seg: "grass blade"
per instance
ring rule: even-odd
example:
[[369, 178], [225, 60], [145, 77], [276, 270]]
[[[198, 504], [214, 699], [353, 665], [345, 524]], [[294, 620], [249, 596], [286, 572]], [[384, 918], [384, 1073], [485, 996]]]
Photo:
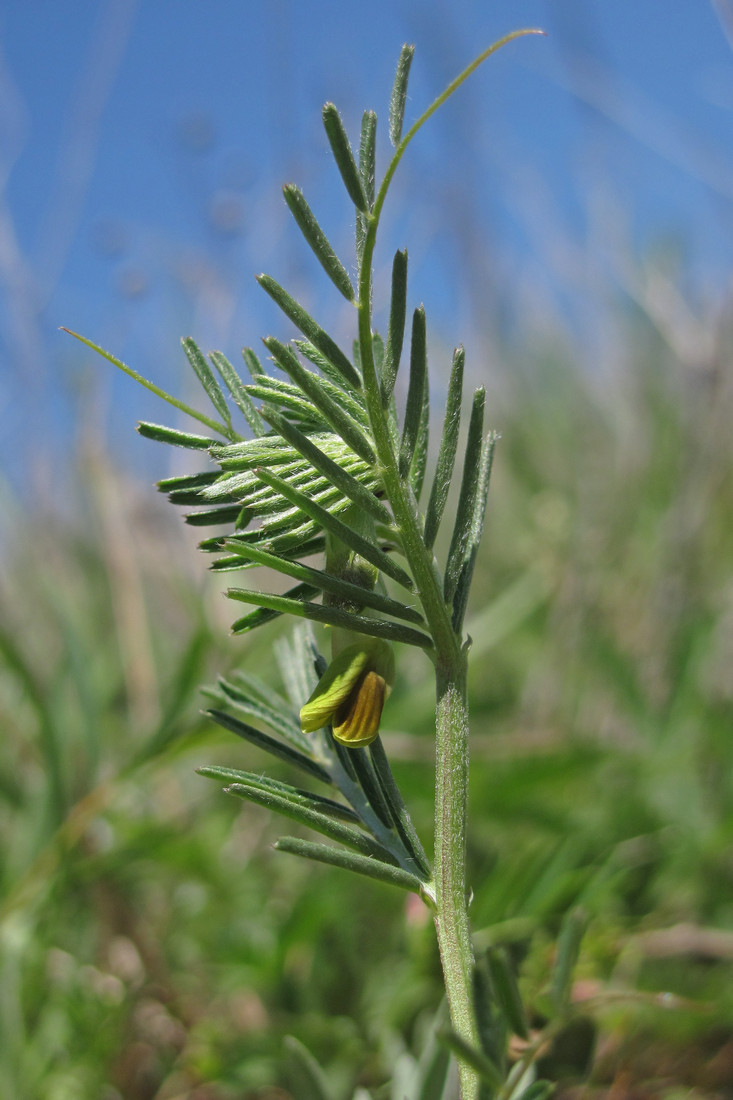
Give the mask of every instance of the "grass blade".
[[582, 909], [574, 909], [565, 915], [559, 932], [556, 957], [550, 984], [550, 993], [553, 1004], [558, 1012], [564, 1012], [569, 1005], [572, 986], [573, 973], [579, 956], [581, 943], [588, 923], [587, 914]]
[[529, 1029], [516, 978], [510, 962], [504, 949], [497, 947], [491, 947], [485, 952], [494, 996], [512, 1032], [523, 1040], [529, 1037]]
[[499, 1011], [493, 990], [488, 964], [484, 954], [476, 959], [472, 974], [472, 996], [477, 1027], [478, 1039], [483, 1051], [501, 1070], [505, 1069], [507, 1037], [506, 1021]]
[[414, 53], [414, 46], [405, 44], [402, 48], [398, 62], [390, 103], [389, 114], [389, 134], [392, 145], [396, 148], [399, 144], [402, 136], [409, 72]]
[[57, 828], [64, 819], [68, 806], [67, 792], [65, 788], [63, 747], [64, 743], [63, 727], [60, 729], [47, 691], [37, 675], [37, 669], [32, 661], [22, 652], [12, 631], [0, 620], [0, 656], [3, 660], [4, 671], [15, 677], [23, 695], [36, 714], [39, 743], [43, 763], [48, 779], [48, 795], [46, 810], [51, 829]]
[[340, 293], [349, 301], [354, 301], [355, 293], [349, 275], [340, 261], [299, 188], [291, 183], [282, 188], [285, 200], [300, 230], [323, 268]]
[[345, 354], [332, 339], [299, 303], [294, 299], [270, 276], [262, 274], [256, 278], [260, 285], [321, 354], [325, 356], [337, 371], [344, 376], [349, 386], [357, 390], [361, 388], [361, 379]]
[[324, 125], [331, 149], [348, 193], [357, 210], [365, 214], [369, 212], [369, 206], [358, 169], [356, 165], [348, 138], [340, 116], [334, 104], [329, 102], [324, 105], [322, 115]]
[[503, 1076], [493, 1062], [483, 1053], [475, 1048], [450, 1028], [441, 1028], [437, 1034], [439, 1040], [447, 1046], [459, 1061], [464, 1063], [473, 1069], [483, 1081], [495, 1090], [500, 1089], [504, 1083]]
[[454, 354], [439, 453], [434, 477], [426, 513], [424, 533], [425, 544], [430, 550], [434, 545], [447, 500], [454, 468], [460, 425], [465, 352], [462, 347], [455, 350]]
[[309, 1050], [293, 1036], [285, 1036], [283, 1042], [287, 1052], [287, 1063], [289, 1082], [292, 1095], [296, 1095], [302, 1100], [333, 1100], [332, 1096], [321, 1068]]

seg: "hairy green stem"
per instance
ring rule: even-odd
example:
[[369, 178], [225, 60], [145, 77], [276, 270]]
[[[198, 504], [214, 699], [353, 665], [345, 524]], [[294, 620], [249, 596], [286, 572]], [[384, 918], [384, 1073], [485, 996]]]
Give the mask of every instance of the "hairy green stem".
[[[473, 957], [468, 919], [465, 865], [467, 789], [468, 783], [468, 707], [466, 695], [466, 659], [461, 653], [460, 666], [445, 667], [439, 662], [436, 672], [436, 702], [435, 859], [434, 874], [436, 893], [435, 923], [451, 1020], [455, 1031], [474, 1048], [478, 1046], [472, 991]], [[462, 1100], [474, 1100], [478, 1095], [478, 1081], [474, 1070], [459, 1062]]]
[[[468, 710], [466, 696], [466, 658], [452, 624], [450, 610], [444, 600], [441, 580], [431, 552], [425, 545], [417, 505], [407, 481], [401, 476], [381, 404], [380, 388], [373, 357], [371, 330], [371, 262], [376, 239], [377, 219], [369, 219], [364, 248], [359, 290], [359, 338], [366, 400], [382, 479], [435, 645], [437, 710], [436, 797], [435, 846], [436, 926], [451, 1021], [456, 1032], [474, 1047], [478, 1043], [471, 984], [473, 960], [468, 921], [465, 875], [465, 837], [468, 770]], [[459, 1063], [462, 1100], [477, 1100], [479, 1083], [475, 1071], [464, 1063]]]
[[[393, 175], [409, 143], [431, 115], [459, 88], [477, 67], [503, 45], [520, 36], [542, 32], [532, 29], [515, 32], [495, 43], [476, 58], [422, 114], [399, 143], [369, 213], [364, 215], [365, 232], [360, 261], [358, 296], [358, 332], [364, 391], [379, 470], [435, 647], [437, 715], [435, 826], [435, 920], [447, 997], [453, 1028], [470, 1046], [478, 1047], [472, 988], [473, 958], [468, 919], [465, 858], [468, 769], [468, 709], [466, 693], [466, 656], [444, 598], [443, 585], [432, 554], [425, 544], [422, 521], [409, 483], [400, 473], [389, 427], [382, 406], [380, 381], [375, 365], [372, 342], [372, 263], [381, 212]], [[478, 1100], [479, 1082], [475, 1071], [464, 1063], [459, 1064], [462, 1100]]]

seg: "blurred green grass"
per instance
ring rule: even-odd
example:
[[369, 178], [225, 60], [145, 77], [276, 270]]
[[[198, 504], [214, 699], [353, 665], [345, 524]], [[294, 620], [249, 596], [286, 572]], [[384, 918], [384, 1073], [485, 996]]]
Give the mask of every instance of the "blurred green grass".
[[[281, 1039], [296, 1035], [324, 1065], [335, 1097], [350, 1097], [358, 1085], [386, 1098], [390, 1065], [410, 1067], [440, 1005], [441, 982], [432, 931], [420, 904], [270, 850], [281, 826], [263, 811], [225, 796], [193, 773], [203, 762], [270, 770], [278, 766], [201, 720], [198, 687], [239, 663], [271, 679], [273, 630], [246, 641], [227, 638], [228, 612], [181, 522], [148, 491], [114, 472], [103, 454], [80, 457], [81, 506], [65, 518], [29, 515], [21, 501], [5, 503], [11, 522], [0, 597], [0, 829], [0, 1100], [296, 1098]], [[590, 1094], [646, 1081], [647, 1095], [671, 1096], [680, 1086], [713, 1096], [733, 1074], [733, 737], [733, 393], [724, 358], [698, 368], [672, 356], [659, 332], [637, 318], [629, 336], [630, 362], [610, 381], [569, 366], [561, 353], [542, 354], [504, 378], [493, 399], [499, 443], [487, 532], [467, 630], [473, 636], [470, 872], [477, 943], [510, 945], [531, 1004], [542, 994], [562, 913], [581, 904], [591, 921], [579, 964], [577, 994], [596, 998], [600, 1032]], [[385, 743], [421, 833], [430, 836], [432, 796], [432, 705], [428, 668], [406, 653], [386, 715]]]

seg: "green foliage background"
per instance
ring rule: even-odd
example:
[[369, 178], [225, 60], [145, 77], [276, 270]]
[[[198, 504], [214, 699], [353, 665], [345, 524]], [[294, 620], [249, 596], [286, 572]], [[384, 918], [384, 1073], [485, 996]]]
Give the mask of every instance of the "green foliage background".
[[[333, 1097], [397, 1097], [439, 1009], [441, 982], [432, 926], [417, 899], [271, 851], [280, 826], [264, 811], [226, 796], [193, 773], [204, 762], [268, 771], [278, 766], [200, 718], [198, 687], [237, 665], [274, 679], [269, 637], [229, 640], [227, 611], [188, 531], [148, 488], [127, 481], [98, 449], [78, 457], [82, 504], [64, 517], [29, 514], [22, 502], [5, 499], [8, 527], [0, 610], [0, 1099], [169, 1098], [280, 1100], [303, 1096], [302, 1059], [282, 1039], [292, 1034], [319, 1059]], [[498, 378], [473, 365], [490, 387], [489, 420], [500, 432], [488, 522], [467, 628], [473, 639], [470, 871], [478, 943], [505, 943], [521, 964], [522, 988], [540, 1006], [561, 915], [579, 902], [591, 920], [577, 975], [576, 996], [592, 997], [600, 1029], [590, 1089], [604, 1095], [611, 1081], [646, 1081], [652, 1095], [673, 1096], [683, 1087], [718, 1096], [733, 1072], [733, 861], [733, 523], [733, 386], [724, 351], [730, 333], [723, 317], [705, 361], [689, 361], [670, 350], [666, 332], [641, 311], [618, 315], [618, 333], [628, 352], [626, 366], [609, 380], [574, 366], [566, 348], [532, 349]], [[403, 792], [426, 840], [432, 812], [432, 704], [428, 664], [420, 654], [402, 652], [383, 737]], [[585, 1054], [568, 1060], [568, 1095]]]

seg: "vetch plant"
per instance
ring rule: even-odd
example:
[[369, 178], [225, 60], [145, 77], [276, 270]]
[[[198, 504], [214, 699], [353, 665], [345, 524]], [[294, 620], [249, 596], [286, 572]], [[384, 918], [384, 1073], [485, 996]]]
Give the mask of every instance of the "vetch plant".
[[[551, 1085], [535, 1079], [533, 1065], [551, 1030], [568, 1012], [569, 975], [580, 935], [578, 922], [569, 924], [556, 963], [544, 1030], [532, 1035], [508, 958], [496, 949], [476, 962], [470, 939], [465, 861], [469, 722], [466, 682], [470, 645], [463, 626], [484, 519], [496, 436], [484, 426], [484, 389], [472, 394], [464, 452], [455, 479], [460, 485], [445, 562], [433, 554], [456, 466], [463, 401], [464, 350], [454, 352], [436, 465], [428, 482], [429, 397], [425, 313], [421, 306], [412, 315], [408, 357], [403, 355], [407, 308], [407, 252], [397, 251], [392, 268], [391, 299], [385, 340], [373, 326], [373, 258], [382, 211], [392, 178], [409, 144], [429, 118], [491, 54], [513, 39], [539, 31], [520, 29], [489, 47], [449, 85], [403, 136], [403, 121], [412, 46], [401, 51], [390, 107], [389, 134], [395, 150], [379, 186], [375, 179], [376, 114], [364, 112], [356, 157], [334, 104], [323, 108], [324, 129], [356, 217], [356, 284], [334, 251], [300, 189], [289, 183], [283, 194], [298, 227], [337, 290], [356, 308], [358, 328], [350, 354], [270, 275], [260, 275], [259, 283], [303, 335], [289, 345], [271, 336], [263, 341], [272, 363], [266, 368], [250, 347], [243, 352], [249, 383], [220, 351], [206, 358], [191, 338], [183, 341], [184, 350], [215, 411], [212, 417], [182, 404], [89, 340], [77, 338], [206, 428], [204, 435], [148, 423], [138, 425], [142, 436], [199, 451], [211, 460], [199, 473], [160, 481], [171, 502], [197, 509], [186, 516], [188, 523], [227, 529], [201, 542], [202, 550], [216, 556], [211, 569], [238, 574], [263, 565], [295, 582], [283, 595], [236, 585], [227, 596], [251, 608], [232, 625], [235, 634], [247, 633], [285, 614], [309, 621], [276, 645], [286, 697], [241, 670], [212, 690], [211, 719], [288, 764], [327, 789], [326, 795], [257, 774], [218, 767], [202, 767], [201, 774], [226, 783], [228, 792], [273, 810], [324, 835], [332, 844], [283, 836], [277, 849], [365, 875], [419, 894], [434, 915], [451, 1023], [441, 1037], [458, 1058], [462, 1099], [546, 1095]], [[436, 693], [435, 835], [433, 861], [428, 858], [392, 775], [379, 733], [382, 710], [395, 674], [395, 645], [418, 647], [434, 665]], [[330, 628], [330, 662], [316, 650], [310, 622]], [[403, 358], [409, 358], [407, 396], [401, 411], [395, 398], [395, 383]], [[249, 425], [246, 435], [233, 425], [231, 399]], [[521, 1054], [508, 1056], [511, 1035], [522, 1041]], [[416, 1083], [414, 1097], [429, 1095]]]

